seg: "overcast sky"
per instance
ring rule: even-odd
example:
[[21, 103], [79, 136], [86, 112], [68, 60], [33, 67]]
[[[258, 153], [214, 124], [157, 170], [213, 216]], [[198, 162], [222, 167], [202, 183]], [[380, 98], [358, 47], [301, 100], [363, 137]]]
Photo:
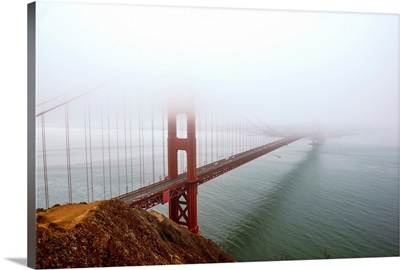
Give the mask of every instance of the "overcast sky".
[[37, 103], [72, 90], [82, 92], [107, 82], [109, 88], [138, 91], [156, 96], [172, 91], [194, 90], [198, 100], [211, 100], [224, 101], [232, 107], [241, 106], [253, 111], [268, 124], [322, 125], [376, 127], [380, 128], [397, 127], [398, 120], [399, 60], [399, 15], [316, 12], [160, 7], [143, 7], [128, 5], [106, 5], [39, 2], [37, 6]]

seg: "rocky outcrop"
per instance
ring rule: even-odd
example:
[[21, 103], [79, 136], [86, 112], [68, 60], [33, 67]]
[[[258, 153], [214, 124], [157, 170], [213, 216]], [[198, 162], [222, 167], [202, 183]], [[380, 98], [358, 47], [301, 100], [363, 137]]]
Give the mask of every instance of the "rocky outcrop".
[[150, 212], [137, 208], [131, 208], [124, 202], [117, 200], [109, 200], [96, 202], [91, 204], [72, 204], [54, 207], [45, 211], [38, 211], [36, 215], [37, 219], [37, 268], [54, 268], [119, 266], [178, 264], [205, 263], [234, 262], [233, 258], [221, 251], [215, 243], [199, 235], [195, 235], [157, 212]]

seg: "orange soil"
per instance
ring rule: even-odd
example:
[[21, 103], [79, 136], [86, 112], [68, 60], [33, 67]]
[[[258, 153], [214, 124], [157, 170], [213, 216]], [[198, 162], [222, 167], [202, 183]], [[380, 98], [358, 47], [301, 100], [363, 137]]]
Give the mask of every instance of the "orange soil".
[[47, 227], [49, 223], [54, 223], [61, 227], [65, 229], [69, 229], [73, 227], [89, 214], [92, 210], [96, 210], [101, 201], [97, 201], [89, 204], [74, 204], [59, 206], [54, 207], [49, 209], [45, 212], [41, 212], [37, 214], [38, 226], [42, 226]]

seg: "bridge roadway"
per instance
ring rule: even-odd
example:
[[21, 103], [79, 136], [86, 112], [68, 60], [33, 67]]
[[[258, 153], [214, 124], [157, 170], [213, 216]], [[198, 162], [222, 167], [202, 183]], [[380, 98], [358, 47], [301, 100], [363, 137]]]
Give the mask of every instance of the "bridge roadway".
[[[198, 185], [202, 184], [246, 163], [266, 154], [300, 139], [306, 136], [297, 135], [278, 140], [243, 152], [211, 163], [197, 168], [196, 172]], [[161, 203], [163, 204], [168, 202], [172, 198], [180, 195], [185, 192], [187, 179], [186, 173], [183, 173], [174, 179], [166, 179], [142, 188], [124, 194], [115, 198], [123, 201], [129, 204], [133, 207], [138, 206], [147, 209]]]

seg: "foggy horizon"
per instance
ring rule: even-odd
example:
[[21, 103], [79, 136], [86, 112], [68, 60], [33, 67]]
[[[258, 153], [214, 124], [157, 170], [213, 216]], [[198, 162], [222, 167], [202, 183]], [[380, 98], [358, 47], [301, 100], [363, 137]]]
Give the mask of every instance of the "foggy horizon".
[[[37, 103], [42, 102], [70, 91], [80, 93], [105, 84], [103, 88], [118, 96], [116, 89], [121, 90], [121, 95], [141, 96], [145, 99], [155, 99], [165, 102], [170, 95], [179, 96], [191, 89], [200, 108], [209, 104], [226, 106], [233, 111], [240, 109], [251, 112], [271, 127], [304, 127], [319, 126], [323, 128], [387, 130], [398, 132], [399, 17], [395, 15], [347, 13], [227, 9], [160, 7], [121, 5], [44, 3], [38, 2], [37, 7]], [[133, 98], [123, 100], [130, 106], [135, 107], [138, 101]]]

